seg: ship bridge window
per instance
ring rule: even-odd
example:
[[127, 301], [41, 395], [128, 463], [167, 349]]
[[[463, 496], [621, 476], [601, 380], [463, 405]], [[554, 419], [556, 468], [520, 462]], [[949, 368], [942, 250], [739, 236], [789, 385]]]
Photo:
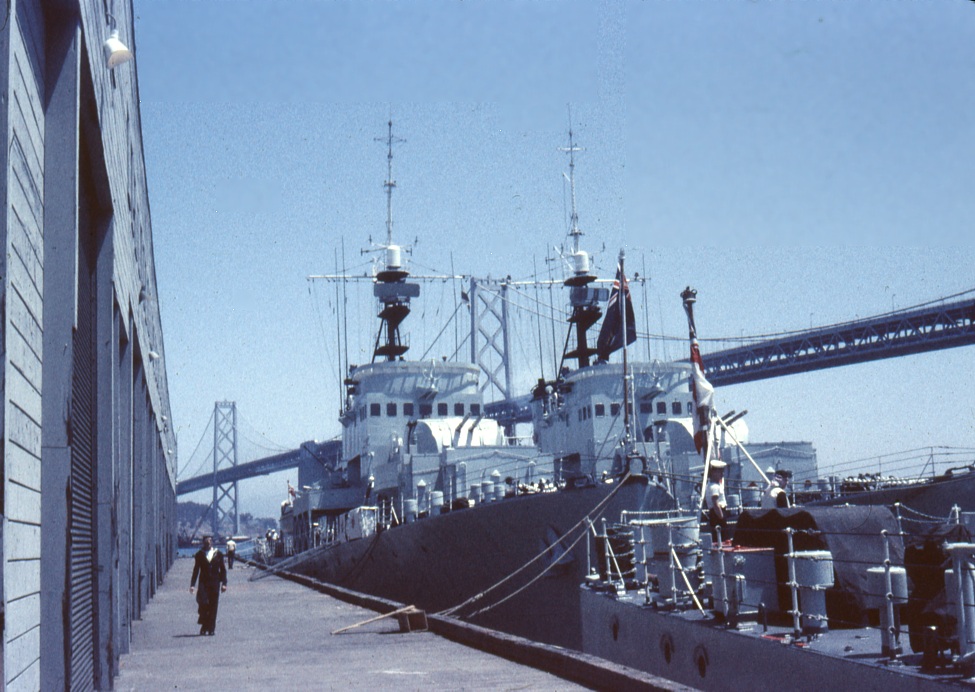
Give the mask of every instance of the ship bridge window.
[[620, 404], [618, 403], [612, 403], [611, 406], [610, 410], [611, 416], [618, 416], [620, 412]]
[[397, 413], [397, 403], [387, 403], [386, 408], [386, 413], [388, 417], [396, 417]]
[[464, 416], [464, 403], [454, 403], [454, 416]]
[[431, 403], [420, 403], [419, 408], [420, 406], [420, 417], [428, 417], [432, 415], [433, 408]]
[[652, 402], [640, 402], [640, 414], [648, 414], [652, 413]]
[[662, 415], [666, 414], [667, 409], [666, 406], [666, 402], [662, 401], [658, 401], [656, 405], [656, 413]]
[[404, 402], [403, 405], [403, 415], [407, 417], [412, 417], [414, 414], [414, 404], [411, 402]]
[[448, 416], [448, 404], [445, 402], [440, 402], [437, 406], [437, 412], [438, 416]]
[[469, 406], [471, 415], [480, 415], [481, 412], [479, 403], [473, 403]]
[[370, 417], [377, 417], [381, 415], [381, 405], [378, 403], [370, 403]]
[[682, 409], [681, 404], [680, 402], [673, 402], [672, 405], [672, 413], [676, 415], [678, 415], [682, 413]]
[[605, 405], [601, 403], [594, 404], [595, 414], [596, 417], [605, 417]]

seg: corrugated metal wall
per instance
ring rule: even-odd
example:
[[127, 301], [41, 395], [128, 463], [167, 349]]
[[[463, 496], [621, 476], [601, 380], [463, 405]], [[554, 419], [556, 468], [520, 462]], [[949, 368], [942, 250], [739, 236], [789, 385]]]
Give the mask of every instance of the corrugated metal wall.
[[[96, 318], [94, 252], [90, 231], [79, 233], [77, 284], [77, 325], [74, 335], [69, 437], [71, 468], [68, 487], [69, 587], [68, 600], [69, 618], [70, 666], [69, 681], [71, 690], [88, 690], [94, 687], [95, 643], [94, 631], [95, 611], [95, 526], [94, 517], [96, 429], [95, 422], [95, 322]], [[81, 196], [82, 210], [87, 210], [90, 192]], [[89, 215], [83, 212], [80, 216], [83, 222]]]
[[[148, 357], [164, 353], [151, 245], [151, 234], [134, 69], [106, 70], [100, 48], [107, 21], [104, 0], [12, 0], [0, 31], [0, 134], [0, 287], [0, 512], [3, 524], [0, 581], [0, 684], [5, 689], [83, 690], [111, 688], [120, 653], [128, 651], [129, 623], [140, 615], [175, 558], [175, 440], [171, 428], [164, 358]], [[132, 36], [132, 2], [114, 0], [112, 11], [123, 30]]]
[[44, 185], [45, 111], [36, 105], [44, 102], [44, 75], [46, 46], [43, 17], [38, 3], [15, 3], [7, 9], [9, 31], [4, 38], [4, 138], [2, 145], [6, 155], [3, 213], [4, 255], [6, 265], [2, 273], [4, 282], [2, 348], [4, 391], [3, 411], [4, 541], [3, 597], [4, 601], [4, 673], [11, 686], [29, 689], [39, 685], [40, 550], [41, 512], [41, 422], [43, 298], [40, 283], [43, 273], [43, 228], [45, 221]]

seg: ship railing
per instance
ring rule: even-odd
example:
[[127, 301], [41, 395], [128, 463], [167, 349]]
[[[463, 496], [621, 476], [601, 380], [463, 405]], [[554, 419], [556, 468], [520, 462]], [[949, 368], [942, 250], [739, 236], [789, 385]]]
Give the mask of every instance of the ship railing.
[[[551, 476], [554, 472], [555, 465], [553, 460], [550, 456], [538, 457], [530, 457], [520, 454], [499, 452], [497, 448], [489, 448], [480, 453], [471, 453], [462, 460], [466, 463], [479, 462], [488, 459], [492, 461], [491, 470], [483, 473], [488, 475], [496, 469], [503, 476], [510, 476], [519, 481], [524, 480], [534, 473], [534, 476], [543, 475]], [[479, 477], [483, 475], [478, 471], [476, 480], [484, 480]]]
[[377, 526], [377, 531], [384, 531], [399, 523], [399, 519], [396, 512], [393, 500], [384, 498], [378, 505]]
[[[556, 489], [554, 463], [550, 457], [531, 457], [516, 453], [507, 454], [495, 448], [485, 448], [482, 452], [469, 455], [455, 463], [451, 476], [443, 481], [443, 487], [439, 488], [439, 468], [423, 474], [415, 474], [413, 480], [416, 486], [421, 479], [425, 484], [422, 491], [416, 487], [416, 518], [435, 513], [456, 508], [456, 502], [463, 500], [476, 503], [489, 502], [517, 495]], [[403, 519], [408, 521], [411, 514], [407, 512]], [[471, 470], [468, 466], [478, 466], [478, 470]]]
[[286, 544], [283, 538], [279, 538], [276, 540], [268, 540], [264, 538], [257, 538], [255, 542], [252, 558], [257, 561], [265, 563], [269, 563], [274, 558], [279, 558], [286, 556]]
[[[759, 509], [764, 488], [760, 488], [753, 482], [727, 481], [725, 490], [729, 520], [733, 523], [744, 511]], [[828, 485], [824, 484], [813, 488], [799, 489], [790, 484], [788, 490], [790, 507], [800, 507], [824, 500], [832, 500], [878, 489], [874, 487], [865, 487], [853, 492], [843, 491], [838, 484]], [[926, 526], [946, 523], [960, 523], [963, 518], [957, 507], [946, 516], [930, 515], [901, 503], [890, 503], [889, 507], [906, 527], [914, 527], [915, 531], [923, 530]], [[692, 485], [693, 490], [688, 498], [683, 498], [693, 506], [699, 502], [700, 494], [700, 485]], [[898, 485], [907, 485], [930, 482], [931, 478], [905, 479], [899, 479]], [[688, 481], [690, 477], [672, 474], [667, 477], [674, 484]], [[968, 520], [971, 525], [971, 530], [975, 533], [975, 512]]]
[[242, 559], [250, 559], [258, 552], [260, 539], [253, 538], [247, 540], [236, 542], [236, 547], [235, 552], [236, 556]]
[[[942, 520], [940, 531], [926, 537], [897, 530], [830, 530], [794, 528], [772, 529], [749, 528], [751, 547], [713, 542], [709, 534], [696, 541], [686, 531], [686, 516], [669, 525], [659, 513], [629, 512], [620, 524], [607, 523], [602, 534], [610, 538], [607, 553], [615, 556], [604, 569], [606, 586], [612, 590], [615, 581], [634, 579], [638, 588], [646, 591], [647, 601], [659, 607], [695, 608], [706, 602], [715, 616], [735, 626], [741, 620], [756, 621], [771, 636], [794, 642], [815, 638], [832, 628], [873, 630], [878, 637], [880, 657], [895, 660], [904, 654], [902, 636], [910, 630], [911, 648], [928, 659], [968, 667], [975, 673], [975, 546], [965, 525]], [[651, 528], [671, 531], [664, 543], [648, 541], [644, 531]], [[947, 603], [947, 610], [930, 610], [936, 603]], [[962, 653], [952, 660], [952, 647]], [[632, 578], [627, 560], [632, 555]]]
[[693, 517], [695, 513], [679, 509], [670, 509], [666, 510], [649, 510], [639, 511], [625, 510], [621, 512], [620, 524], [649, 526], [651, 525], [664, 524]]
[[947, 516], [930, 515], [915, 509], [904, 503], [898, 502], [893, 504], [893, 510], [899, 521], [904, 522], [911, 521], [923, 524], [933, 525], [946, 524], [965, 524], [971, 532], [975, 532], [975, 513], [969, 512], [962, 512], [958, 505], [953, 505]]
[[605, 519], [602, 519], [602, 534], [597, 536], [597, 550], [599, 570], [605, 581], [611, 584], [617, 593], [625, 593], [626, 583], [633, 580], [636, 576], [634, 564], [634, 542], [631, 530], [624, 526], [615, 525], [611, 528]]
[[970, 448], [943, 446], [928, 446], [861, 458], [830, 466], [825, 476], [840, 483], [848, 481], [852, 483], [863, 481], [869, 483], [897, 481], [908, 479], [912, 482], [946, 476], [950, 477], [961, 470], [967, 472], [975, 469], [975, 449]]
[[955, 604], [955, 615], [957, 624], [959, 663], [969, 677], [975, 670], [975, 544], [969, 542], [946, 545], [946, 550], [950, 554], [952, 567], [948, 581], [947, 590], [950, 601]]
[[[788, 619], [796, 639], [801, 635], [813, 635], [825, 631], [827, 624], [860, 627], [861, 623], [826, 617], [825, 594], [835, 583], [836, 567], [853, 566], [860, 572], [883, 564], [895, 565], [886, 547], [891, 537], [899, 537], [898, 533], [826, 532], [816, 529], [759, 529], [751, 527], [752, 540], [762, 534], [761, 546], [742, 546], [729, 540], [714, 540], [709, 535], [702, 535], [701, 565], [705, 588], [715, 613], [735, 624], [740, 619], [765, 619], [776, 613]], [[810, 545], [841, 536], [849, 538], [879, 540], [884, 542], [884, 558], [873, 561], [843, 560], [826, 549], [815, 549]], [[879, 590], [874, 593], [861, 589], [860, 596], [879, 600], [885, 591]], [[779, 560], [783, 561], [787, 576], [783, 580], [777, 566]], [[902, 551], [897, 561], [903, 564]]]
[[250, 558], [260, 563], [265, 564], [269, 562], [271, 555], [268, 543], [264, 538], [258, 538], [255, 542], [254, 550]]

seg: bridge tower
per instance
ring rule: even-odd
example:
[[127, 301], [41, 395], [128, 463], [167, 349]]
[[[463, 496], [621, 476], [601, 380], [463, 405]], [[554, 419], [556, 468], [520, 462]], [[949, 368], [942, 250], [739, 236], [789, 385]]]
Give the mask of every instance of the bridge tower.
[[214, 423], [213, 471], [214, 476], [211, 526], [215, 535], [236, 535], [240, 533], [238, 506], [238, 489], [236, 480], [222, 484], [217, 481], [217, 470], [236, 467], [238, 462], [237, 427], [237, 411], [235, 402], [215, 402]]
[[503, 399], [510, 399], [513, 395], [512, 373], [508, 357], [510, 349], [510, 335], [508, 329], [508, 280], [496, 281], [489, 279], [477, 279], [472, 277], [470, 281], [471, 347], [471, 361], [479, 366], [486, 377], [480, 387], [482, 392], [492, 387], [496, 390], [494, 394]]

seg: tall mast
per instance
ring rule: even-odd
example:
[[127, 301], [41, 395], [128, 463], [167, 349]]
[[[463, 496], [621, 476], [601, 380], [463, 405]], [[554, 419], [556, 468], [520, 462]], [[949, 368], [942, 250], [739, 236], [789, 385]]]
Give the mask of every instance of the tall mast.
[[570, 199], [571, 203], [570, 228], [570, 236], [573, 240], [573, 257], [579, 253], [579, 238], [583, 233], [578, 225], [578, 217], [574, 181], [574, 153], [578, 151], [582, 151], [582, 148], [575, 145], [573, 139], [573, 134], [570, 123], [569, 136], [569, 143], [568, 147], [559, 148], [560, 150], [569, 154], [570, 161], [569, 166]]
[[392, 176], [393, 144], [406, 142], [403, 138], [394, 137], [392, 130], [393, 124], [391, 118], [388, 122], [388, 133], [385, 140], [376, 137], [376, 141], [385, 141], [387, 144], [387, 161], [388, 169], [387, 176], [384, 186], [386, 191], [387, 205], [387, 214], [386, 227], [387, 231], [386, 246], [392, 246], [392, 230], [393, 226], [392, 213], [392, 193], [397, 184]]
[[379, 357], [384, 357], [389, 362], [401, 357], [410, 347], [402, 343], [399, 327], [410, 311], [410, 298], [419, 296], [419, 284], [405, 282], [410, 273], [403, 269], [401, 258], [402, 248], [393, 243], [392, 230], [392, 192], [396, 185], [392, 175], [393, 144], [404, 142], [401, 138], [394, 137], [392, 130], [392, 119], [388, 123], [388, 134], [384, 140], [387, 145], [387, 177], [384, 185], [387, 200], [386, 243], [380, 247], [385, 253], [383, 269], [376, 273], [376, 282], [373, 287], [374, 294], [379, 300], [381, 307], [378, 316], [381, 322], [374, 349], [373, 362]]
[[630, 414], [631, 404], [629, 400], [628, 382], [629, 378], [627, 355], [627, 325], [626, 321], [627, 311], [624, 307], [627, 296], [628, 288], [626, 284], [624, 267], [625, 251], [621, 248], [619, 254], [619, 265], [620, 283], [618, 300], [620, 301], [621, 329], [621, 336], [623, 355], [623, 400], [624, 440], [628, 446], [632, 440]]
[[570, 288], [570, 302], [572, 313], [568, 321], [575, 326], [576, 339], [574, 349], [568, 350], [569, 336], [566, 341], [566, 350], [562, 358], [562, 364], [568, 359], [576, 359], [580, 368], [590, 365], [590, 357], [597, 352], [587, 344], [587, 330], [600, 319], [602, 313], [599, 304], [600, 290], [589, 288], [588, 284], [598, 278], [590, 273], [589, 254], [579, 248], [582, 231], [579, 227], [576, 205], [574, 179], [574, 154], [583, 149], [575, 145], [570, 123], [568, 146], [559, 148], [570, 156], [569, 177], [571, 199], [570, 236], [572, 240], [572, 253], [570, 259], [572, 275], [564, 281], [564, 285]]

